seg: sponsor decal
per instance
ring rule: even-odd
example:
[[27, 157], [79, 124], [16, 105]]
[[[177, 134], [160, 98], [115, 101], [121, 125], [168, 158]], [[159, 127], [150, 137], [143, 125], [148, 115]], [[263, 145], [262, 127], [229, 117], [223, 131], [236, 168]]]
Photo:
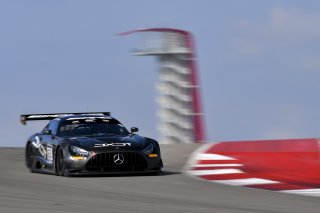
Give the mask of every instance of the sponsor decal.
[[40, 154], [44, 157], [46, 157], [47, 152], [43, 145], [42, 145], [38, 136], [36, 136], [35, 139], [36, 140], [32, 142], [32, 144], [35, 148], [39, 150]]
[[126, 143], [112, 142], [113, 143], [109, 143], [95, 144], [94, 146], [95, 148], [108, 147], [122, 147], [131, 146], [131, 143]]
[[47, 144], [46, 156], [47, 160], [52, 161], [53, 159], [53, 153], [52, 144]]
[[39, 150], [40, 154], [49, 161], [52, 161], [53, 159], [53, 151], [52, 144], [47, 144], [46, 148], [41, 144], [40, 139], [37, 135], [35, 138], [35, 141], [32, 142], [32, 144], [35, 148]]
[[49, 118], [58, 118], [58, 117], [71, 115], [73, 114], [66, 114], [60, 115], [62, 114], [58, 115], [60, 114], [51, 114], [47, 115], [43, 114], [45, 115], [31, 115], [26, 118], [30, 119], [34, 119]]

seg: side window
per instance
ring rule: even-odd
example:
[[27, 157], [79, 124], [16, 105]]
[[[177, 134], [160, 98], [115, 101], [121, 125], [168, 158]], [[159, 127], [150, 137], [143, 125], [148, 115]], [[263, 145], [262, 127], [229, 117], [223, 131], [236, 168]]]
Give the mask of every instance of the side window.
[[49, 124], [47, 124], [41, 132], [42, 133], [44, 133], [47, 129], [48, 131], [48, 128]]
[[58, 121], [56, 120], [52, 120], [45, 128], [44, 130], [51, 130], [51, 131], [53, 135], [57, 135]]

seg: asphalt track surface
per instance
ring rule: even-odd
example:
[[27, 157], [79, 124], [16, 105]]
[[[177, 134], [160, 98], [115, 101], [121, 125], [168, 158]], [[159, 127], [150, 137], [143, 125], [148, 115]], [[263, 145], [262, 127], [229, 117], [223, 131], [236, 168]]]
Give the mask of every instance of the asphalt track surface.
[[0, 148], [0, 213], [18, 213], [81, 212], [91, 213], [96, 212], [150, 212], [154, 213], [161, 212], [186, 212], [199, 213], [203, 212], [218, 213], [273, 213], [277, 212], [294, 213], [320, 213], [320, 199], [316, 197], [301, 196], [247, 188], [224, 185], [202, 181], [187, 176], [181, 173], [183, 167], [189, 156], [198, 147], [197, 143], [189, 145], [161, 145], [165, 166], [163, 174], [158, 176], [147, 175], [131, 176], [78, 177], [60, 177], [52, 175], [34, 174], [28, 172], [24, 164], [24, 150], [20, 148]]

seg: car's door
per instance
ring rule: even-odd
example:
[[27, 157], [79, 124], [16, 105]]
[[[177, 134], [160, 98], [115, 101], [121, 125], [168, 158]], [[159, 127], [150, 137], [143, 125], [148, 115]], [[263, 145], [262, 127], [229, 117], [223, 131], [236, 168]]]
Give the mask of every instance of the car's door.
[[50, 164], [53, 170], [54, 168], [54, 160], [55, 152], [57, 144], [57, 136], [58, 121], [56, 120], [52, 120], [44, 129], [42, 132], [41, 137], [41, 143], [44, 149], [44, 153], [45, 153], [43, 156], [46, 160], [48, 164], [49, 166]]

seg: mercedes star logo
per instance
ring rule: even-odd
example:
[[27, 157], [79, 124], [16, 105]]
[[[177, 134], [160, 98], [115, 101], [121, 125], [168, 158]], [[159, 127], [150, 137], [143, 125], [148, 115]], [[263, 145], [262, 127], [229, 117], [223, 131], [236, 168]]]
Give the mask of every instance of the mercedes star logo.
[[124, 162], [124, 156], [121, 154], [115, 154], [113, 158], [115, 164], [120, 165]]

